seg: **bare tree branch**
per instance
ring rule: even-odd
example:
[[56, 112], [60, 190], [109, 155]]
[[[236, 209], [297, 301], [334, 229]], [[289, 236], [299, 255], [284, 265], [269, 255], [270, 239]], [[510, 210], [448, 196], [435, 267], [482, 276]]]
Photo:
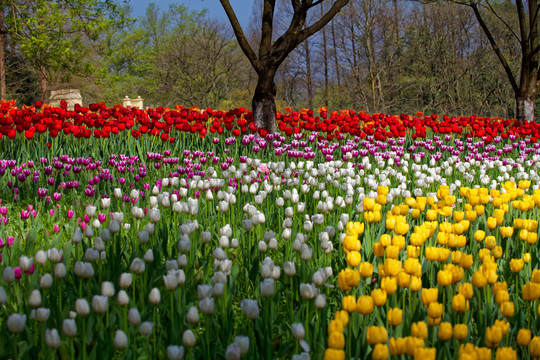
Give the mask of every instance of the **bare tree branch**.
[[473, 10], [476, 17], [480, 25], [487, 37], [493, 50], [497, 56], [503, 67], [506, 73], [511, 85], [513, 90], [517, 95], [519, 88], [513, 74], [511, 69], [507, 61], [494, 38], [478, 9], [477, 5], [472, 0], [469, 5]]
[[220, 0], [221, 3], [229, 19], [238, 42], [242, 50], [256, 71], [259, 72], [261, 71], [261, 65], [259, 60], [255, 54], [248, 41], [244, 34], [240, 24], [232, 7], [230, 4], [229, 0]]
[[486, 0], [488, 7], [493, 14], [502, 22], [516, 39], [519, 43], [521, 41], [520, 39], [511, 27], [495, 10], [490, 3], [489, 0]]

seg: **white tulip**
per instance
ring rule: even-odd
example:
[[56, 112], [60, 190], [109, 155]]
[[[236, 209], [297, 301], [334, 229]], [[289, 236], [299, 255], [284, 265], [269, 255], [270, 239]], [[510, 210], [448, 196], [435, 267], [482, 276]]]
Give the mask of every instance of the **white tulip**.
[[128, 344], [128, 339], [126, 334], [121, 330], [116, 330], [114, 341], [114, 344], [115, 348], [121, 350], [126, 348]]
[[45, 341], [48, 347], [55, 348], [55, 349], [59, 347], [60, 345], [60, 338], [57, 329], [53, 328], [54, 329], [46, 329], [45, 332]]
[[161, 296], [160, 292], [158, 288], [153, 288], [150, 292], [148, 298], [150, 303], [154, 305], [158, 305], [161, 301]]
[[128, 313], [128, 320], [130, 324], [134, 326], [138, 326], [140, 324], [141, 320], [140, 314], [137, 308], [131, 308]]
[[182, 338], [183, 344], [184, 346], [188, 347], [192, 347], [195, 345], [196, 341], [194, 333], [193, 334], [192, 330], [186, 330], [183, 334]]

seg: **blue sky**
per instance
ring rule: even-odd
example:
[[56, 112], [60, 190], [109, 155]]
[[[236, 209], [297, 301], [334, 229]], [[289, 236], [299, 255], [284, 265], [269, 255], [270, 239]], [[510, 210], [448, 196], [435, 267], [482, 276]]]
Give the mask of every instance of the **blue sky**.
[[[228, 20], [219, 0], [180, 0], [176, 1], [172, 0], [131, 0], [127, 1], [133, 10], [132, 15], [137, 17], [144, 15], [146, 7], [153, 2], [157, 4], [161, 10], [168, 10], [169, 4], [174, 3], [181, 4], [193, 10], [197, 10], [208, 9], [210, 17], [222, 20], [228, 22]], [[244, 29], [247, 25], [252, 12], [252, 0], [230, 0], [231, 5], [235, 11], [240, 22]]]

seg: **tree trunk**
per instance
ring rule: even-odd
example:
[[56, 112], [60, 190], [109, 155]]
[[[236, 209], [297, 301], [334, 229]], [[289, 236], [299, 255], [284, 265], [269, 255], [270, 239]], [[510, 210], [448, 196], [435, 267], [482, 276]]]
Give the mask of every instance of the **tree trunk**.
[[516, 118], [520, 121], [528, 120], [529, 121], [534, 121], [534, 114], [535, 100], [527, 97], [523, 97], [517, 96], [516, 99]]
[[255, 125], [259, 128], [265, 129], [268, 133], [272, 133], [276, 132], [276, 104], [275, 102], [277, 91], [276, 85], [274, 81], [275, 71], [272, 69], [258, 74], [258, 79], [257, 84], [252, 102], [252, 106], [255, 123]]

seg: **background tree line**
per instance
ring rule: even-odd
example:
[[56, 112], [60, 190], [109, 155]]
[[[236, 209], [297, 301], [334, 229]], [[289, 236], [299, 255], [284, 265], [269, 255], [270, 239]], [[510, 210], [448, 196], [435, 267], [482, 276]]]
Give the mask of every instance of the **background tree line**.
[[[350, 0], [349, 4], [325, 27], [294, 50], [279, 69], [276, 77], [278, 110], [290, 105], [294, 108], [328, 106], [329, 110], [350, 109], [400, 114], [417, 112], [462, 115], [474, 114], [507, 117], [515, 116], [515, 103], [513, 90], [488, 40], [469, 7], [447, 2], [424, 3], [398, 0]], [[179, 4], [163, 9], [152, 3], [144, 16], [132, 19], [129, 5], [114, 4], [114, 16], [100, 17], [90, 30], [99, 33], [81, 37], [81, 32], [69, 31], [51, 34], [45, 41], [53, 42], [53, 37], [78, 40], [71, 50], [74, 56], [59, 64], [36, 61], [40, 54], [28, 50], [32, 45], [22, 40], [31, 33], [31, 26], [17, 34], [10, 30], [13, 25], [13, 0], [0, 0], [3, 12], [0, 23], [5, 63], [5, 98], [18, 100], [19, 104], [29, 104], [44, 97], [44, 92], [52, 89], [73, 87], [81, 89], [85, 103], [103, 101], [110, 105], [121, 102], [123, 96], [143, 96], [146, 106], [172, 106], [176, 104], [214, 108], [251, 107], [251, 97], [256, 84], [256, 76], [239, 47], [228, 21], [211, 19], [205, 12], [194, 12]], [[506, 57], [510, 67], [516, 71], [519, 67], [519, 49], [507, 28], [519, 27], [512, 0], [497, 0], [479, 7]], [[258, 46], [262, 1], [256, 0], [250, 26], [245, 31], [252, 46]], [[278, 1], [277, 31], [281, 18], [285, 27], [291, 13], [287, 1]], [[311, 16], [317, 16], [324, 12], [329, 2], [323, 1]], [[39, 14], [34, 12], [34, 17], [39, 25]], [[81, 23], [95, 21], [82, 18]], [[47, 74], [44, 90], [43, 74]]]

